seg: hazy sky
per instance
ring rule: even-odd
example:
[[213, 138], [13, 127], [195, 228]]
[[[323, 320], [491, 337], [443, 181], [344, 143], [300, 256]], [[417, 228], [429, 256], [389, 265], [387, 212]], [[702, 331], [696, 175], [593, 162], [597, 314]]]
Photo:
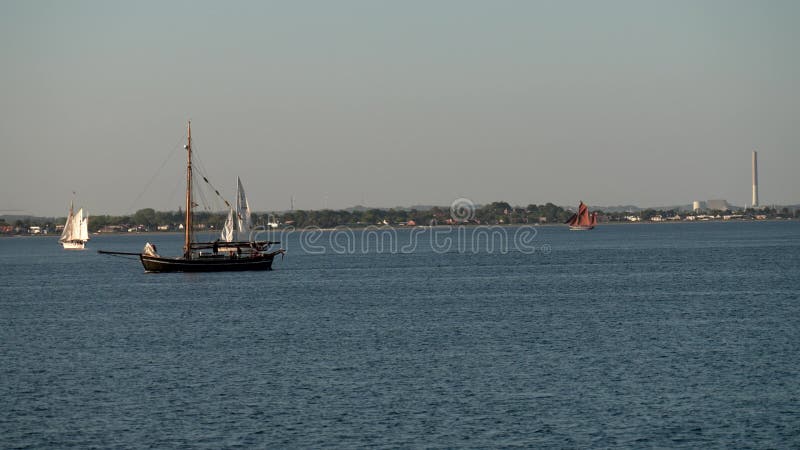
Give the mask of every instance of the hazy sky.
[[176, 209], [182, 202], [185, 120], [192, 119], [196, 149], [213, 183], [232, 199], [237, 174], [242, 177], [254, 210], [288, 210], [291, 195], [297, 208], [442, 204], [463, 196], [479, 203], [502, 200], [521, 205], [536, 203], [660, 206], [721, 197], [739, 206], [750, 200], [750, 153], [759, 149], [761, 203], [800, 203], [800, 1], [751, 1], [372, 1], [210, 2], [188, 1], [24, 1], [0, 1], [0, 214], [18, 210], [41, 215], [64, 215], [73, 191], [90, 213], [126, 214], [141, 208]]

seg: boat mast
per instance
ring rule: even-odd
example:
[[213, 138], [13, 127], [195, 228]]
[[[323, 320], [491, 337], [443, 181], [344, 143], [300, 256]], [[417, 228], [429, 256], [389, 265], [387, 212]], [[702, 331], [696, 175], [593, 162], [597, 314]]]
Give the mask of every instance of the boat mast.
[[187, 174], [186, 203], [185, 226], [184, 254], [184, 258], [188, 260], [191, 259], [192, 222], [192, 172], [191, 155], [192, 151], [191, 142], [191, 120], [188, 123], [188, 133], [187, 144], [185, 147], [187, 151]]

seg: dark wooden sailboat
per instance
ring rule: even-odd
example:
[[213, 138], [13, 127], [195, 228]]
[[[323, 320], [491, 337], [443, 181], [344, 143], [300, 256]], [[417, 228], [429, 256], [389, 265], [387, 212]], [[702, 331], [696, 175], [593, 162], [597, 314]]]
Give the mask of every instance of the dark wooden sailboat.
[[235, 243], [226, 243], [226, 247], [237, 246], [237, 251], [223, 253], [203, 252], [202, 249], [212, 249], [213, 243], [192, 243], [189, 257], [185, 256], [173, 258], [162, 257], [153, 251], [146, 251], [139, 255], [143, 266], [147, 272], [207, 272], [230, 271], [271, 270], [275, 255], [284, 253], [283, 249], [269, 252], [264, 248], [273, 242], [237, 242]]
[[569, 225], [570, 230], [577, 231], [585, 231], [593, 229], [597, 223], [597, 213], [595, 212], [590, 214], [587, 206], [581, 201], [579, 205], [578, 212], [572, 215], [565, 223]]
[[187, 151], [186, 200], [186, 210], [184, 224], [184, 238], [183, 255], [178, 257], [163, 257], [158, 254], [154, 245], [147, 243], [142, 253], [132, 253], [103, 251], [99, 253], [131, 255], [138, 255], [146, 272], [207, 272], [232, 271], [271, 270], [273, 260], [276, 255], [286, 253], [283, 249], [269, 251], [269, 247], [280, 242], [250, 240], [246, 241], [220, 242], [194, 242], [193, 229], [192, 166], [192, 148], [191, 125], [189, 121], [187, 143], [184, 147]]

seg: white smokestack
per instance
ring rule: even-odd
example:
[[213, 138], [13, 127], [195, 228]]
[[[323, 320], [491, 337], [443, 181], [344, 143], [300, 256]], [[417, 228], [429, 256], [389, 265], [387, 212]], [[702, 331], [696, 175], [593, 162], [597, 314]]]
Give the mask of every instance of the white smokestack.
[[752, 154], [752, 205], [754, 208], [759, 205], [758, 200], [758, 184], [757, 161], [757, 151], [753, 151]]

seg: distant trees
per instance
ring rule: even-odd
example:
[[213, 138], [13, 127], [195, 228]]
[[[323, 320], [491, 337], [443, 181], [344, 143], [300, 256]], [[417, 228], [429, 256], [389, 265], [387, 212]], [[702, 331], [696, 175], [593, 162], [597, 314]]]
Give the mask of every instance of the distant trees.
[[128, 226], [132, 221], [130, 216], [120, 216], [100, 215], [98, 216], [92, 216], [89, 221], [89, 227], [91, 232], [95, 232], [105, 227], [115, 225], [121, 225]]
[[526, 216], [529, 222], [561, 223], [566, 221], [574, 212], [566, 210], [552, 203], [549, 202], [543, 205], [539, 205], [531, 204], [526, 207]]
[[137, 211], [133, 216], [133, 222], [138, 225], [143, 225], [147, 227], [152, 227], [157, 224], [156, 219], [156, 213], [154, 209], [150, 208], [145, 208]]
[[513, 208], [506, 202], [498, 201], [479, 207], [475, 212], [475, 219], [481, 223], [509, 223], [513, 214]]

